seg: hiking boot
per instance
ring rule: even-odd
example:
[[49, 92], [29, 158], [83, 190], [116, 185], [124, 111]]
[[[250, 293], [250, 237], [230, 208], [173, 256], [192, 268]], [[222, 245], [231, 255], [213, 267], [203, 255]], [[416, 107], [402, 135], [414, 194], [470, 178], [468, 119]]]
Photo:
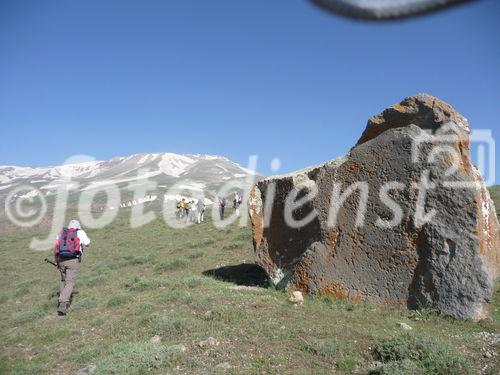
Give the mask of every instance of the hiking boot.
[[57, 311], [59, 316], [63, 316], [67, 314], [68, 304], [67, 302], [60, 302], [58, 306], [58, 307]]

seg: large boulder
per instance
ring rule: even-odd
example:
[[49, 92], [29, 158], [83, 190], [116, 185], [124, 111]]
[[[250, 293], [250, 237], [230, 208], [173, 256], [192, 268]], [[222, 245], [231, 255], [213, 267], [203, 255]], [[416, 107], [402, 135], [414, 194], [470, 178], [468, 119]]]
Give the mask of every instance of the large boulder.
[[261, 181], [253, 188], [249, 198], [249, 205], [257, 263], [264, 268], [272, 282], [281, 287], [310, 294], [324, 293], [356, 301], [369, 301], [384, 304], [404, 304], [411, 308], [430, 307], [457, 318], [478, 320], [488, 317], [493, 285], [500, 268], [499, 226], [494, 207], [480, 174], [471, 162], [469, 144], [470, 132], [467, 120], [442, 101], [425, 93], [406, 99], [370, 119], [359, 141], [346, 156], [325, 164], [282, 176], [271, 177]]

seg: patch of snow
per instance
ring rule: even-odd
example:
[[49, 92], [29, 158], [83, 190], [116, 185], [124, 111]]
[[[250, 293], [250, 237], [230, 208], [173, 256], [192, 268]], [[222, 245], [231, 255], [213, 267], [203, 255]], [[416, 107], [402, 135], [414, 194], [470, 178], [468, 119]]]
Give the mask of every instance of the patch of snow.
[[347, 161], [349, 154], [338, 158], [331, 161], [325, 163], [304, 168], [300, 170], [289, 173], [279, 175], [275, 175], [264, 178], [263, 182], [264, 181], [269, 181], [277, 179], [289, 177], [293, 177], [296, 175], [304, 175], [310, 172], [315, 169], [320, 168], [324, 166], [330, 166], [334, 168], [338, 168]]
[[74, 164], [68, 164], [52, 168], [49, 172], [49, 175], [56, 177], [64, 176], [65, 177], [77, 177], [81, 176], [90, 172], [97, 167], [100, 162], [92, 161], [88, 161], [90, 162], [86, 162]]
[[42, 186], [41, 185], [40, 189], [48, 190], [49, 189], [55, 189], [60, 185], [53, 184], [50, 184]]
[[161, 160], [158, 164], [161, 173], [175, 177], [179, 177], [179, 175], [185, 171], [189, 166], [193, 164], [196, 160], [185, 156], [169, 153], [164, 153]]
[[35, 197], [39, 195], [39, 191], [37, 190], [32, 190], [24, 194], [17, 196], [17, 198], [25, 199], [27, 198], [31, 198]]
[[164, 200], [167, 201], [179, 201], [183, 199], [181, 198], [187, 199], [191, 199], [191, 197], [187, 197], [179, 195], [165, 194], [164, 195]]
[[85, 176], [85, 178], [92, 178], [96, 176], [100, 173], [101, 173], [101, 167], [96, 166], [90, 173]]
[[220, 168], [224, 171], [229, 173], [229, 170], [223, 166], [219, 165], [221, 164], [216, 164], [215, 163], [216, 167]]
[[210, 161], [217, 160], [222, 160], [229, 161], [226, 157], [218, 155], [214, 155], [198, 154], [188, 154], [187, 157], [190, 157], [195, 158], [199, 160], [206, 160]]
[[[61, 185], [66, 186], [67, 189], [70, 190], [75, 188], [79, 185], [74, 183], [69, 183], [69, 184], [63, 181], [63, 182], [55, 181], [56, 182], [48, 185], [41, 186], [40, 189], [47, 190], [52, 189], [56, 189], [60, 187]], [[57, 182], [58, 182], [60, 183], [58, 184]]]
[[241, 169], [248, 174], [252, 175], [256, 175], [257, 173], [256, 171], [243, 167], [242, 167], [238, 165], [240, 169]]
[[91, 183], [86, 187], [80, 190], [82, 190], [82, 191], [94, 189], [104, 186], [116, 184], [133, 181], [141, 180], [149, 178], [154, 177], [161, 174], [163, 172], [159, 171], [153, 171], [136, 176], [128, 178], [120, 179], [113, 179], [97, 181]]
[[138, 164], [143, 164], [152, 156], [149, 154], [147, 154], [142, 157], [141, 158], [137, 163]]
[[[150, 202], [152, 202], [158, 199], [158, 196], [156, 195], [149, 195], [144, 197], [138, 198], [136, 201], [135, 199], [130, 201], [120, 203], [120, 207], [123, 208], [134, 206], [138, 204], [142, 204]], [[108, 208], [111, 209], [115, 209], [112, 207]]]
[[48, 172], [50, 168], [41, 168], [21, 167], [17, 167], [14, 166], [10, 167], [2, 167], [2, 175], [6, 177], [11, 179], [24, 178], [28, 178], [36, 176], [40, 176]]
[[182, 189], [194, 191], [202, 191], [204, 190], [206, 186], [202, 183], [192, 182], [190, 183], [188, 183], [176, 185], [176, 186], [178, 189]]
[[[167, 201], [179, 201], [183, 199], [183, 198], [186, 200], [193, 200], [194, 198], [195, 202], [197, 199], [193, 197], [189, 196], [182, 195], [164, 194], [164, 200]], [[206, 206], [212, 205], [216, 203], [215, 202], [207, 198], [204, 198], [204, 202]]]

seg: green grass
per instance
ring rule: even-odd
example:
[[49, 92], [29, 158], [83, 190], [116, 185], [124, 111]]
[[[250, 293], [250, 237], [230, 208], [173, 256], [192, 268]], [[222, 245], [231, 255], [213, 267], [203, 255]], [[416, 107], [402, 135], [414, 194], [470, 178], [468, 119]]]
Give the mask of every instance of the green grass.
[[310, 342], [304, 340], [299, 346], [302, 350], [322, 359], [323, 361], [330, 362], [340, 370], [345, 373], [352, 373], [357, 369], [358, 363], [362, 362], [362, 358], [350, 347], [346, 343], [340, 342], [333, 338], [326, 339], [315, 339]]
[[497, 211], [497, 216], [499, 216], [500, 218], [500, 185], [496, 185], [489, 188], [490, 193], [491, 197], [495, 203], [496, 213]]
[[132, 300], [132, 296], [130, 294], [121, 292], [123, 293], [116, 294], [110, 297], [107, 303], [107, 307], [113, 307], [120, 306], [126, 304]]
[[[41, 229], [13, 231], [0, 237], [0, 341], [3, 349], [0, 355], [0, 374], [70, 374], [89, 365], [97, 366], [94, 374], [308, 374], [432, 374], [472, 374], [487, 366], [490, 374], [500, 373], [496, 360], [484, 358], [481, 351], [485, 344], [475, 336], [480, 332], [500, 332], [500, 292], [494, 294], [492, 321], [479, 323], [457, 321], [429, 311], [412, 312], [400, 307], [388, 307], [338, 300], [325, 296], [307, 299], [303, 305], [295, 307], [289, 303], [287, 293], [271, 288], [237, 289], [235, 284], [256, 283], [256, 275], [236, 273], [252, 270], [251, 266], [240, 267], [226, 278], [209, 271], [221, 267], [253, 262], [251, 230], [234, 225], [223, 231], [218, 230], [209, 222], [182, 230], [169, 229], [160, 218], [142, 228], [129, 229], [127, 211], [123, 210], [109, 228], [87, 231], [93, 242], [85, 255], [77, 282], [79, 293], [75, 295], [67, 317], [58, 317], [56, 311], [59, 276], [57, 270], [43, 263], [44, 253], [27, 251], [32, 236], [44, 237], [48, 234]], [[404, 321], [414, 327], [410, 334], [404, 334], [397, 325]], [[211, 336], [219, 345], [207, 347], [197, 345]], [[219, 366], [226, 363], [232, 368], [226, 370]], [[378, 367], [372, 368], [374, 361], [381, 361]]]
[[178, 257], [170, 259], [161, 262], [155, 267], [156, 271], [161, 272], [174, 270], [178, 269], [182, 269], [187, 267], [189, 263], [187, 259]]
[[406, 334], [383, 342], [374, 349], [374, 357], [383, 364], [369, 373], [373, 375], [397, 374], [405, 371], [421, 375], [471, 375], [475, 374], [474, 364], [472, 359], [462, 355], [457, 351], [445, 346], [437, 340], [422, 336]]
[[95, 375], [126, 374], [148, 374], [155, 370], [159, 370], [166, 367], [171, 367], [176, 361], [180, 353], [178, 348], [147, 342], [131, 342], [121, 343], [114, 345], [110, 353], [99, 359], [96, 363], [96, 368]]

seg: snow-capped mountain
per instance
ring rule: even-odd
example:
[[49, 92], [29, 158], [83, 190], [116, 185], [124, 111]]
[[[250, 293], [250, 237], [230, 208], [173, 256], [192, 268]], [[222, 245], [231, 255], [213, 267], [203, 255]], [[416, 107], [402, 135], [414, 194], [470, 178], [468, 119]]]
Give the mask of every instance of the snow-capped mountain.
[[[170, 153], [150, 153], [146, 154], [136, 154], [126, 157], [118, 157], [105, 161], [94, 161], [50, 167], [33, 168], [29, 167], [0, 166], [0, 201], [4, 201], [11, 191], [21, 186], [33, 186], [33, 193], [26, 189], [11, 198], [33, 194], [38, 191], [45, 196], [53, 196], [62, 182], [73, 187], [73, 193], [101, 187], [113, 184], [119, 187], [123, 199], [130, 198], [131, 194], [129, 190], [131, 186], [153, 181], [157, 184], [157, 190], [152, 192], [160, 196], [167, 195], [170, 188], [174, 185], [192, 192], [203, 192], [206, 197], [213, 198], [222, 186], [229, 181], [245, 181], [253, 172], [246, 169], [222, 156], [202, 155], [182, 155]], [[254, 174], [257, 180], [261, 175]]]

